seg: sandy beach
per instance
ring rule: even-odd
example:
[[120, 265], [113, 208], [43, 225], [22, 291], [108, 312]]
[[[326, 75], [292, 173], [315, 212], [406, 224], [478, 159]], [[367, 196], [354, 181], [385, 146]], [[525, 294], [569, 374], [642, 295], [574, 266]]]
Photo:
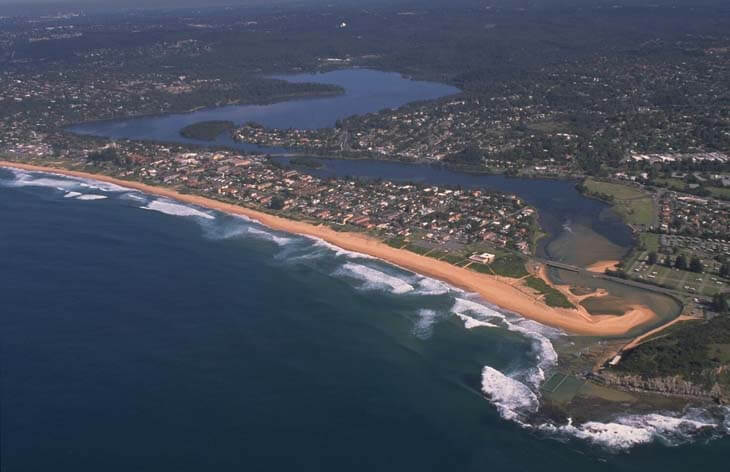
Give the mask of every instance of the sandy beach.
[[180, 193], [172, 189], [119, 179], [99, 174], [10, 162], [0, 160], [0, 166], [30, 171], [48, 172], [106, 182], [222, 212], [245, 216], [275, 230], [319, 238], [329, 243], [347, 250], [370, 255], [414, 272], [443, 281], [470, 292], [477, 293], [488, 302], [544, 324], [562, 329], [575, 334], [599, 336], [622, 336], [637, 327], [654, 322], [658, 319], [655, 313], [645, 307], [636, 307], [622, 316], [592, 315], [582, 308], [571, 310], [548, 307], [518, 284], [514, 285], [496, 277], [475, 272], [405, 250], [394, 248], [364, 234], [347, 232], [338, 232], [326, 226], [294, 221], [259, 211], [199, 196]]
[[586, 267], [586, 270], [593, 272], [600, 273], [605, 273], [606, 270], [615, 270], [617, 265], [618, 265], [619, 261], [615, 260], [604, 260], [602, 261], [598, 261]]

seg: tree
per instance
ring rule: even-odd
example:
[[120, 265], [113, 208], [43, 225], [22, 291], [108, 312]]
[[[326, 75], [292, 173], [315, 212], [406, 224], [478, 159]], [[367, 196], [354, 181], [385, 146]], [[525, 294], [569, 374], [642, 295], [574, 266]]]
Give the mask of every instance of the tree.
[[724, 278], [730, 278], [730, 263], [723, 263], [720, 268], [719, 271], [719, 275]]
[[718, 293], [713, 296], [713, 300], [712, 305], [714, 310], [722, 314], [727, 314], [730, 309], [728, 302], [727, 295], [722, 294]]
[[682, 254], [681, 254], [676, 258], [674, 266], [677, 268], [681, 270], [686, 270], [688, 266], [686, 257]]
[[285, 201], [283, 197], [278, 195], [277, 195], [272, 198], [272, 199], [270, 203], [270, 208], [276, 210], [280, 210], [284, 207], [284, 203]]
[[656, 264], [657, 262], [658, 256], [656, 252], [655, 251], [651, 251], [648, 255], [648, 263], [652, 265]]
[[704, 271], [704, 267], [699, 257], [695, 256], [693, 256], [691, 260], [689, 268], [692, 272], [701, 273]]

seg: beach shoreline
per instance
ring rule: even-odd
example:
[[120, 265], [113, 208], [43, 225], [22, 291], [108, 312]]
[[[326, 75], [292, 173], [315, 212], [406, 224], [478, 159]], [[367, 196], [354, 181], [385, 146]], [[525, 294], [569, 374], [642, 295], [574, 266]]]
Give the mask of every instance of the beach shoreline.
[[117, 185], [149, 194], [230, 214], [247, 217], [274, 230], [317, 238], [346, 250], [374, 257], [421, 275], [437, 279], [469, 292], [477, 294], [489, 303], [546, 325], [555, 327], [573, 334], [595, 336], [625, 336], [638, 327], [650, 325], [658, 320], [658, 316], [650, 310], [633, 310], [621, 316], [591, 315], [581, 307], [575, 310], [550, 307], [524, 290], [497, 277], [468, 270], [454, 265], [405, 250], [394, 248], [376, 239], [361, 233], [339, 232], [327, 226], [292, 220], [253, 209], [196, 195], [181, 193], [173, 189], [87, 172], [0, 160], [0, 167], [35, 172], [53, 173], [73, 177], [96, 180]]

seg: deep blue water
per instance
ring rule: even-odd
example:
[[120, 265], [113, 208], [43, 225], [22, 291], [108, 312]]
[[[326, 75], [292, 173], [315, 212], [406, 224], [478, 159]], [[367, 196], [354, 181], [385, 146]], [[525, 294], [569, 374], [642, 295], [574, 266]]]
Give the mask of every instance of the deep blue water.
[[[538, 365], [550, 371], [548, 347], [556, 333], [474, 302], [471, 296], [374, 260], [334, 251], [311, 240], [273, 232], [248, 221], [116, 188], [41, 174], [13, 173], [0, 169], [0, 374], [0, 454], [3, 471], [72, 470], [76, 471], [391, 470], [522, 470], [677, 471], [700, 465], [722, 471], [730, 449], [728, 438], [670, 448], [657, 441], [614, 453], [585, 440], [533, 431], [501, 418], [504, 407], [520, 414], [530, 396], [508, 387], [527, 387]], [[504, 398], [490, 403], [480, 391], [484, 365], [508, 375], [487, 387]], [[496, 326], [467, 330], [456, 312]]]

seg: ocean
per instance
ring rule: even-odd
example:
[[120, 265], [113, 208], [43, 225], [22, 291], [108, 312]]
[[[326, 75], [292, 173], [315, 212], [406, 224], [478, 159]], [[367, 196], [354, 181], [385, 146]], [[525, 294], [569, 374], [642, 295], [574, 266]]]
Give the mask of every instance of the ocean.
[[691, 466], [723, 467], [730, 452], [729, 423], [716, 424], [696, 410], [676, 419], [667, 414], [616, 417], [613, 422], [556, 426], [529, 420], [540, 401], [539, 385], [556, 363], [553, 344], [565, 334], [492, 307], [469, 294], [368, 257], [343, 251], [317, 240], [271, 231], [256, 222], [182, 204], [108, 184], [47, 174], [0, 169], [0, 307], [0, 449], [3, 471], [73, 470], [77, 471], [244, 470], [579, 470], [684, 470]]

